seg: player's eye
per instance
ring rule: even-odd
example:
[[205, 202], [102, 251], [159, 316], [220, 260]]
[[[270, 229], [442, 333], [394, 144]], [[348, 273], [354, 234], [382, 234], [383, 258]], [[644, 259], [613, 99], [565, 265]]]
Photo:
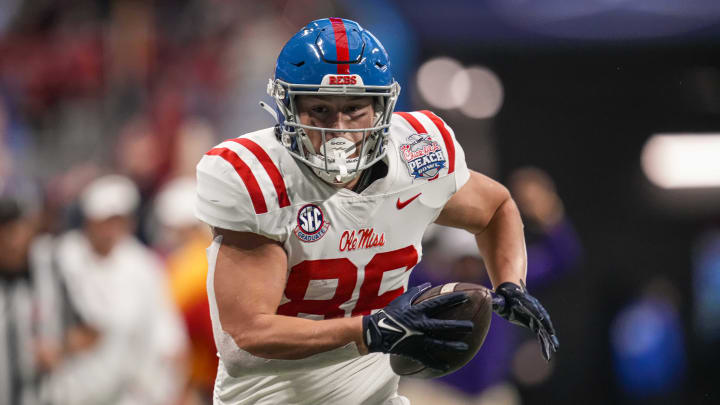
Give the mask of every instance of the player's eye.
[[345, 108], [346, 113], [351, 114], [357, 113], [362, 110], [363, 107], [359, 105], [351, 105]]
[[328, 112], [328, 108], [324, 106], [313, 106], [312, 108], [311, 106], [311, 111], [316, 114], [324, 114]]

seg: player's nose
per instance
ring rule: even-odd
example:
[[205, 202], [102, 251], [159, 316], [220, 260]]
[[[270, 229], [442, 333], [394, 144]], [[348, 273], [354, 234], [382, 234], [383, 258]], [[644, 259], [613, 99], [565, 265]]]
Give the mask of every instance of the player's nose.
[[346, 114], [345, 114], [341, 112], [337, 112], [334, 116], [332, 121], [332, 128], [337, 129], [345, 129], [349, 128], [348, 124], [349, 120]]
[[[350, 129], [348, 117], [339, 111], [337, 114], [333, 116], [333, 119], [329, 126], [330, 128], [339, 130]], [[337, 137], [346, 133], [344, 132], [331, 132], [328, 134], [332, 137]]]

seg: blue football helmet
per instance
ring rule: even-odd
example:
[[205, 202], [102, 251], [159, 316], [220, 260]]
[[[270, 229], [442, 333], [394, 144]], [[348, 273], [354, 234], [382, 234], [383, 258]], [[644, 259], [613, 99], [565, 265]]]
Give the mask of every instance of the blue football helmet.
[[[267, 93], [276, 101], [277, 109], [274, 113], [279, 124], [280, 141], [294, 157], [310, 167], [318, 176], [327, 182], [336, 185], [346, 184], [385, 156], [388, 130], [400, 87], [393, 77], [387, 52], [377, 38], [354, 21], [337, 18], [327, 18], [311, 22], [289, 40], [278, 56], [274, 79], [269, 79]], [[299, 95], [325, 95], [329, 96], [348, 95], [352, 96], [366, 95], [375, 97], [375, 115], [372, 127], [357, 129], [338, 129], [309, 126], [300, 124], [295, 97]], [[356, 144], [342, 137], [327, 139], [326, 133], [363, 132], [362, 140]], [[313, 130], [322, 133], [322, 150], [315, 150], [305, 130]]]

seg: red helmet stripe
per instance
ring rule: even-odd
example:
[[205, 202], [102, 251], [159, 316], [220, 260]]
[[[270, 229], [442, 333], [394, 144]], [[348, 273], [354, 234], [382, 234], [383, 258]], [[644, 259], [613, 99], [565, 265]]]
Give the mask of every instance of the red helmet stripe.
[[257, 214], [262, 214], [268, 212], [263, 194], [255, 177], [250, 169], [235, 152], [227, 148], [213, 148], [205, 154], [218, 156], [230, 163], [241, 178], [245, 186], [249, 193], [254, 209]]
[[[335, 38], [337, 57], [337, 61], [349, 61], [349, 52], [347, 34], [343, 21], [339, 18], [330, 18], [334, 32]], [[348, 64], [337, 64], [337, 74], [350, 74]]]
[[243, 146], [255, 155], [255, 156], [265, 169], [273, 183], [273, 185], [277, 194], [280, 208], [291, 205], [288, 197], [287, 190], [282, 175], [270, 157], [258, 144], [247, 138], [236, 138], [230, 140]]

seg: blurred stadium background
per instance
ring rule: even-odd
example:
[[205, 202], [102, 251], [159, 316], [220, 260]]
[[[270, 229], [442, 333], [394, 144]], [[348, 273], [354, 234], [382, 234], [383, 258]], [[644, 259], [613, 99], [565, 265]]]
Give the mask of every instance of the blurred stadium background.
[[[512, 187], [527, 223], [530, 263], [529, 289], [548, 307], [558, 330], [562, 348], [550, 365], [543, 364], [533, 341], [523, 330], [504, 331], [497, 321], [471, 372], [438, 381], [402, 382], [413, 403], [518, 404], [572, 403], [693, 404], [720, 403], [720, 135], [720, 2], [661, 0], [564, 0], [354, 1], [273, 1], [187, 0], [127, 1], [1, 0], [0, 5], [0, 191], [42, 215], [39, 232], [60, 235], [83, 224], [83, 190], [93, 179], [112, 172], [129, 177], [140, 191], [136, 236], [161, 259], [170, 294], [186, 325], [187, 352], [179, 367], [173, 358], [165, 366], [189, 370], [171, 378], [183, 387], [170, 403], [208, 403], [207, 389], [212, 383], [212, 358], [203, 357], [208, 345], [203, 260], [208, 235], [197, 229], [187, 209], [187, 183], [200, 156], [216, 142], [273, 124], [259, 107], [279, 49], [294, 32], [313, 19], [330, 16], [354, 19], [377, 35], [387, 48], [403, 91], [398, 110], [432, 109], [450, 123], [466, 152], [469, 166]], [[428, 234], [428, 257], [416, 276], [437, 280], [451, 276], [481, 282], [481, 263], [467, 250], [431, 249], [447, 239]]]

